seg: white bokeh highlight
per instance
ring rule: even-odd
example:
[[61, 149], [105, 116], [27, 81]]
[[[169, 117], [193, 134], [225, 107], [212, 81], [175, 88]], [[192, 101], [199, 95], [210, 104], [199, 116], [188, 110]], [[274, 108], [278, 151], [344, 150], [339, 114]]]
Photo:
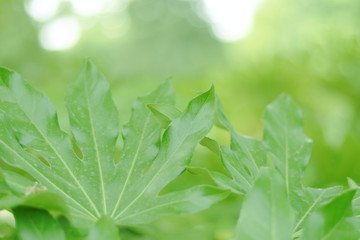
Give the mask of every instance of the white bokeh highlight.
[[227, 42], [232, 42], [240, 39], [244, 37], [250, 33], [253, 24], [253, 20], [255, 12], [262, 0], [203, 0], [206, 14], [207, 14], [213, 26], [213, 30], [216, 36], [220, 39]]
[[26, 10], [31, 17], [35, 20], [39, 22], [44, 22], [49, 20], [54, 17], [57, 13], [61, 2], [63, 0], [30, 0], [25, 3], [25, 6]]
[[44, 49], [56, 51], [57, 50], [63, 50], [68, 49], [74, 46], [78, 41], [80, 37], [81, 29], [80, 25], [76, 19], [72, 17], [62, 17], [48, 23], [43, 26], [40, 31], [40, 36], [39, 34], [41, 44]]

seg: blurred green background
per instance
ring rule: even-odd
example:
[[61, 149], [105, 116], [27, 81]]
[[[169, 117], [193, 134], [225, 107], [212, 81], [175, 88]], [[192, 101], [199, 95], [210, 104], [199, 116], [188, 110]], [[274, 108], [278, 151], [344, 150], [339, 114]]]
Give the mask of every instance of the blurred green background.
[[[290, 94], [304, 110], [306, 132], [314, 141], [313, 155], [304, 180], [304, 184], [316, 187], [345, 183], [347, 176], [360, 181], [360, 55], [360, 2], [356, 0], [302, 0], [107, 0], [0, 0], [0, 65], [14, 69], [49, 96], [60, 112], [60, 120], [66, 130], [67, 126], [66, 114], [62, 101], [68, 86], [76, 77], [84, 59], [89, 56], [105, 74], [112, 86], [113, 96], [119, 109], [122, 124], [128, 120], [132, 103], [136, 96], [146, 93], [168, 78], [172, 78], [178, 97], [178, 106], [183, 109], [187, 101], [214, 83], [226, 111], [238, 131], [243, 134], [261, 138], [262, 127], [261, 116], [266, 105], [282, 92]], [[144, 239], [142, 232], [154, 239], [231, 239], [240, 207], [241, 197], [232, 197], [201, 213], [184, 217], [166, 217], [148, 226], [141, 227], [129, 233], [129, 238]], [[206, 149], [199, 147], [194, 155], [193, 164], [217, 169], [221, 167], [218, 159]], [[182, 188], [187, 185], [211, 180], [190, 173], [186, 173], [168, 187], [172, 189]], [[228, 135], [220, 130], [215, 130], [210, 134], [226, 143]]]

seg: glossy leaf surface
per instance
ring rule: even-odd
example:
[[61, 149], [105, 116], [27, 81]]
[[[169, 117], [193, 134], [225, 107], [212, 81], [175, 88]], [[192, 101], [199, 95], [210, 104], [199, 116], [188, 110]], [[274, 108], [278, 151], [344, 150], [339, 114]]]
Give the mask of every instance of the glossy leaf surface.
[[180, 194], [174, 193], [158, 196], [161, 190], [184, 170], [189, 163], [194, 148], [205, 136], [212, 127], [214, 112], [214, 92], [213, 88], [191, 101], [185, 111], [164, 130], [148, 107], [149, 104], [174, 104], [174, 95], [171, 86], [167, 82], [151, 93], [136, 100], [132, 110], [132, 116], [123, 129], [124, 146], [120, 160], [114, 159], [115, 145], [118, 135], [118, 114], [111, 97], [109, 86], [102, 75], [91, 62], [86, 62], [79, 77], [70, 89], [66, 99], [66, 104], [69, 114], [72, 133], [81, 152], [75, 152], [69, 135], [62, 130], [58, 124], [56, 111], [48, 99], [41, 93], [34, 89], [16, 73], [7, 69], [0, 69], [0, 152], [4, 161], [11, 166], [20, 168], [32, 176], [47, 191], [59, 194], [65, 201], [72, 219], [75, 224], [90, 226], [105, 215], [117, 224], [133, 224], [146, 223], [166, 214], [181, 214], [192, 213], [208, 207], [226, 196], [226, 191], [213, 187], [199, 186], [186, 190]]

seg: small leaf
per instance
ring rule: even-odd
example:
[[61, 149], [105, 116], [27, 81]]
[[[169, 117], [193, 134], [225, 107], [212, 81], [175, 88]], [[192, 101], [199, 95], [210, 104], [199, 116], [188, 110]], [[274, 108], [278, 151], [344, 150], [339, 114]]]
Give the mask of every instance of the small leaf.
[[356, 240], [360, 237], [360, 233], [356, 227], [354, 219], [351, 218], [352, 215], [351, 210], [351, 202], [356, 191], [352, 190], [342, 194], [326, 205], [322, 207], [313, 213], [311, 215], [308, 219], [305, 224], [303, 233], [301, 239], [308, 240], [316, 239], [317, 240], [327, 240], [334, 239], [332, 240], [343, 239]]
[[159, 216], [173, 214], [182, 215], [196, 212], [207, 208], [215, 202], [222, 200], [230, 193], [220, 188], [204, 185], [200, 185], [182, 191], [178, 191], [161, 196], [157, 198], [152, 201], [144, 202], [142, 206], [143, 210], [133, 213], [122, 220], [130, 221], [128, 219], [138, 219], [141, 221], [137, 222], [135, 220], [131, 220], [132, 224], [135, 224], [145, 222], [150, 222], [158, 218]]
[[106, 217], [102, 217], [104, 218], [99, 219], [95, 226], [91, 229], [89, 234], [87, 238], [87, 240], [98, 240], [102, 239], [111, 240], [120, 240], [119, 233], [117, 227], [112, 220]]
[[152, 111], [154, 115], [160, 123], [163, 128], [167, 128], [173, 120], [177, 118], [181, 115], [181, 111], [172, 105], [164, 104], [149, 104], [148, 106], [151, 111]]
[[219, 172], [213, 171], [209, 171], [209, 174], [213, 180], [214, 180], [217, 185], [225, 189], [227, 189], [237, 194], [244, 194], [244, 188], [240, 185], [233, 179], [232, 179], [225, 175]]
[[219, 123], [231, 133], [231, 144], [230, 148], [224, 147], [220, 147], [220, 150], [223, 164], [225, 168], [231, 175], [232, 179], [229, 178], [219, 173], [212, 172], [210, 173], [216, 183], [223, 187], [226, 187], [236, 193], [245, 194], [251, 189], [258, 174], [260, 167], [266, 164], [265, 152], [261, 142], [253, 138], [241, 136], [240, 134], [236, 132], [224, 113], [220, 102], [218, 102], [217, 114]]
[[36, 182], [16, 172], [12, 171], [2, 171], [5, 178], [6, 183], [9, 187], [11, 191], [4, 194], [0, 199], [0, 208], [6, 209], [10, 209], [19, 206], [25, 206], [43, 209], [48, 210], [56, 211], [60, 213], [67, 213], [68, 210], [63, 198], [59, 195], [53, 192], [48, 191], [45, 186], [42, 186]]
[[353, 213], [356, 218], [359, 219], [359, 228], [360, 226], [360, 188], [356, 182], [349, 178], [348, 177], [349, 183], [349, 185], [352, 187], [350, 188], [356, 190], [355, 196], [354, 197], [352, 201]]
[[276, 240], [287, 240], [291, 239], [293, 225], [295, 220], [293, 211], [292, 211], [286, 191], [285, 183], [283, 179], [277, 171], [271, 168], [263, 167], [261, 170], [253, 188], [249, 192], [244, 201], [241, 212], [236, 231], [236, 239], [243, 240], [263, 240], [267, 239]]
[[303, 189], [301, 198], [303, 199], [304, 205], [305, 206], [299, 207], [297, 208], [301, 210], [297, 216], [297, 220], [294, 228], [294, 232], [296, 232], [300, 230], [303, 224], [312, 212], [316, 210], [318, 208], [328, 203], [334, 198], [340, 194], [342, 189], [342, 186], [337, 186], [333, 187], [324, 189], [306, 188]]
[[302, 186], [301, 182], [304, 170], [309, 160], [311, 152], [311, 140], [306, 137], [303, 127], [303, 119], [301, 111], [289, 96], [282, 95], [267, 107], [263, 119], [265, 126], [263, 140], [264, 144], [269, 155], [275, 166], [279, 171], [285, 180], [286, 192], [297, 211], [301, 211], [296, 207], [301, 205], [301, 200], [298, 196], [298, 191], [302, 191]]
[[[175, 107], [171, 105], [161, 104], [149, 104], [148, 106], [161, 125], [165, 129], [169, 126], [172, 121], [181, 115], [181, 111], [179, 110]], [[214, 140], [208, 137], [204, 137], [200, 142], [201, 145], [207, 148], [211, 151], [217, 155], [220, 155], [220, 148], [217, 142]]]
[[47, 211], [33, 208], [23, 207], [19, 207], [14, 209], [14, 214], [16, 222], [16, 228], [18, 236], [20, 240], [65, 240], [65, 235], [60, 225]]
[[0, 239], [11, 239], [9, 238], [15, 235], [15, 221], [14, 217], [12, 213], [6, 210], [1, 210], [0, 213]]
[[356, 182], [352, 179], [348, 177], [347, 179], [349, 187], [352, 189], [356, 189], [359, 188]]

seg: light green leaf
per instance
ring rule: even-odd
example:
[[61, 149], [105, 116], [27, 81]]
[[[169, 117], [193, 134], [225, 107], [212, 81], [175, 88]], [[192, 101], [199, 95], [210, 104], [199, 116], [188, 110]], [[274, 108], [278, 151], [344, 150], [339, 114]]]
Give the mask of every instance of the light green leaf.
[[321, 189], [323, 188], [305, 188], [301, 191], [302, 195], [301, 196], [304, 202], [303, 206], [296, 207], [301, 210], [298, 212], [297, 217], [296, 223], [294, 229], [294, 233], [295, 233], [300, 230], [304, 222], [309, 216], [310, 214], [318, 208], [330, 202], [333, 198], [337, 196], [341, 193], [342, 187], [340, 186], [334, 186], [336, 187], [327, 188]]
[[242, 186], [241, 188], [241, 184], [239, 185], [234, 179], [230, 178], [224, 174], [214, 171], [208, 171], [208, 172], [211, 177], [215, 182], [217, 185], [225, 189], [227, 189], [237, 194], [244, 194], [244, 191]]
[[34, 180], [24, 176], [16, 172], [3, 170], [2, 173], [4, 176], [6, 184], [7, 184], [12, 191], [21, 195], [28, 195], [31, 193], [41, 191], [39, 190], [43, 188], [43, 186], [39, 186], [39, 184], [34, 181]]
[[360, 228], [360, 188], [358, 184], [353, 180], [349, 178], [348, 177], [348, 181], [350, 188], [356, 190], [356, 192], [354, 197], [352, 201], [353, 212], [354, 216], [358, 219], [359, 223], [358, 227], [359, 226]]
[[287, 240], [291, 239], [292, 233], [292, 229], [294, 225], [294, 214], [291, 208], [286, 191], [286, 186], [282, 177], [277, 171], [271, 168], [262, 167], [254, 186], [247, 195], [244, 201], [241, 211], [236, 231], [236, 239], [241, 240]]
[[304, 202], [304, 206], [298, 207], [298, 209], [302, 209], [301, 210], [297, 216], [297, 220], [294, 229], [294, 233], [295, 233], [300, 230], [304, 222], [309, 216], [310, 214], [318, 208], [328, 203], [334, 198], [340, 194], [342, 189], [342, 186], [336, 186], [331, 188], [321, 189], [309, 188], [305, 188], [302, 190], [302, 194], [301, 196]]
[[88, 234], [87, 240], [98, 240], [102, 239], [111, 240], [120, 240], [119, 233], [117, 227], [114, 222], [110, 219], [106, 217], [102, 217], [90, 231], [89, 236]]
[[[129, 224], [134, 222], [141, 223], [141, 217], [132, 217], [134, 213], [144, 211], [149, 208], [143, 204], [149, 201], [157, 195], [163, 187], [183, 171], [189, 162], [193, 149], [207, 133], [211, 129], [214, 110], [214, 93], [212, 88], [211, 90], [203, 94], [191, 101], [188, 107], [180, 117], [174, 120], [166, 130], [162, 137], [159, 152], [150, 167], [141, 169], [141, 173], [147, 170], [140, 180], [137, 175], [133, 175], [131, 171], [123, 175], [132, 177], [137, 179], [137, 183], [133, 182], [136, 187], [125, 186], [120, 193], [118, 200], [116, 210], [112, 213], [118, 223], [125, 223]], [[124, 159], [125, 163], [128, 160]]]
[[16, 229], [18, 236], [19, 240], [65, 240], [65, 235], [60, 225], [47, 211], [33, 208], [23, 207], [19, 207], [14, 209], [14, 214], [16, 222]]
[[15, 236], [15, 221], [14, 217], [12, 213], [6, 210], [1, 210], [0, 213], [0, 239], [9, 239], [14, 236]]
[[55, 193], [47, 191], [45, 187], [22, 175], [13, 171], [2, 171], [2, 172], [6, 179], [5, 180], [8, 187], [8, 191], [2, 193], [0, 200], [0, 209], [10, 209], [19, 206], [25, 206], [43, 209], [55, 211], [59, 213], [67, 213], [67, 207], [62, 197]]
[[[132, 222], [133, 224], [145, 222], [150, 222], [162, 215], [167, 215], [170, 213], [180, 215], [191, 213], [208, 208], [210, 206], [215, 202], [217, 202], [227, 197], [229, 192], [227, 192], [220, 188], [209, 186], [204, 185], [200, 185], [185, 190], [171, 193], [161, 196], [157, 198], [152, 201], [144, 202], [142, 208], [144, 209], [134, 213], [130, 215], [123, 219], [124, 221], [128, 219], [134, 219]], [[138, 222], [136, 222], [135, 218], [141, 220]]]
[[89, 61], [84, 66], [77, 80], [71, 87], [65, 100], [69, 115], [72, 132], [81, 151], [83, 156], [83, 172], [79, 172], [83, 179], [77, 180], [85, 183], [80, 185], [80, 188], [84, 188], [85, 195], [95, 215], [108, 215], [109, 209], [111, 205], [109, 194], [114, 192], [115, 189], [109, 188], [109, 185], [114, 178], [115, 174], [115, 166], [114, 159], [115, 145], [118, 135], [118, 113], [110, 94], [109, 86], [104, 77]]
[[352, 179], [348, 177], [347, 180], [348, 184], [351, 189], [358, 189], [359, 187], [356, 182]]
[[[167, 128], [173, 120], [180, 116], [182, 112], [175, 107], [171, 105], [163, 104], [149, 104], [148, 106], [163, 128]], [[201, 145], [207, 148], [211, 151], [217, 155], [220, 155], [220, 148], [217, 142], [214, 140], [208, 137], [204, 137], [200, 142]]]
[[[202, 204], [182, 205], [176, 209], [168, 208], [149, 218], [139, 213], [151, 207], [157, 207], [158, 201], [165, 199], [172, 199], [173, 195], [158, 196], [159, 192], [185, 169], [189, 162], [195, 147], [205, 136], [212, 127], [214, 112], [214, 92], [213, 88], [191, 101], [185, 111], [169, 125], [165, 132], [148, 107], [149, 104], [174, 104], [174, 93], [168, 82], [149, 94], [136, 100], [132, 110], [132, 116], [123, 129], [124, 146], [120, 160], [114, 161], [115, 144], [118, 136], [118, 118], [116, 109], [111, 97], [108, 84], [92, 63], [86, 62], [79, 77], [70, 90], [66, 98], [66, 104], [69, 114], [72, 133], [81, 152], [79, 156], [75, 153], [69, 135], [60, 129], [55, 110], [48, 99], [34, 89], [16, 73], [7, 69], [0, 69], [0, 131], [0, 153], [4, 161], [11, 166], [20, 168], [35, 178], [40, 185], [46, 187], [46, 191], [58, 194], [65, 200], [73, 223], [80, 225], [90, 226], [106, 215], [117, 224], [145, 223], [166, 214], [181, 213], [191, 213], [204, 208]], [[206, 207], [224, 197], [224, 191], [214, 190], [196, 199], [203, 200], [208, 196]]]
[[267, 107], [263, 119], [265, 125], [263, 141], [273, 163], [285, 180], [286, 192], [297, 211], [299, 211], [296, 206], [301, 204], [299, 202], [298, 192], [302, 190], [302, 186], [301, 182], [304, 170], [309, 160], [311, 152], [311, 140], [306, 137], [303, 128], [303, 119], [301, 111], [288, 95], [282, 95]]
[[173, 120], [177, 118], [181, 115], [181, 111], [172, 105], [164, 104], [149, 104], [148, 106], [151, 111], [152, 111], [154, 115], [160, 123], [163, 128], [167, 128]]
[[360, 238], [360, 233], [356, 226], [356, 221], [352, 218], [351, 203], [355, 193], [355, 190], [351, 190], [342, 194], [342, 195], [336, 198], [326, 205], [311, 214], [304, 226], [303, 234], [301, 239], [308, 240], [335, 240], [339, 239], [356, 240]]
[[232, 179], [229, 178], [222, 174], [213, 172], [210, 173], [216, 183], [223, 187], [227, 188], [238, 194], [245, 194], [251, 189], [257, 176], [261, 166], [265, 166], [266, 162], [265, 152], [261, 142], [253, 138], [242, 136], [236, 132], [231, 124], [225, 115], [220, 102], [218, 102], [217, 114], [219, 123], [231, 133], [231, 144], [230, 148], [224, 147], [220, 147], [222, 161], [225, 168], [231, 175]]

